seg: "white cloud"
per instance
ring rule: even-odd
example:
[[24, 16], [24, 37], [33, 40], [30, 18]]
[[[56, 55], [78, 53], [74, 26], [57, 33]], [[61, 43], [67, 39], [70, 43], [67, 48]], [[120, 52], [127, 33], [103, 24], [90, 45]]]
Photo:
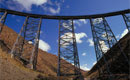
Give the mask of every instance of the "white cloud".
[[39, 40], [39, 48], [45, 51], [49, 51], [51, 48], [49, 44], [42, 40]]
[[74, 63], [70, 63], [73, 65], [74, 65]]
[[107, 33], [105, 31], [102, 35], [103, 38], [107, 37]]
[[107, 52], [109, 48], [107, 46], [104, 41], [99, 41], [99, 42], [101, 46], [102, 51], [105, 53]]
[[87, 42], [89, 42], [89, 46], [94, 46], [94, 43], [92, 38], [88, 39]]
[[[77, 44], [78, 43], [82, 43], [84, 41], [80, 40], [85, 37], [87, 37], [86, 33], [80, 32], [82, 33], [75, 33], [76, 39]], [[66, 33], [60, 37], [65, 38], [64, 40], [66, 41], [70, 41], [71, 43], [72, 39], [65, 39], [67, 38], [71, 38], [72, 37], [72, 33], [68, 32], [69, 33]]]
[[30, 11], [31, 11], [31, 9], [32, 5], [34, 5], [39, 6], [44, 4], [48, 1], [46, 0], [25, 0], [27, 1], [23, 0], [12, 0], [22, 5], [25, 9], [25, 10]]
[[51, 13], [55, 14], [60, 12], [60, 7], [57, 8], [59, 9], [55, 9], [51, 7], [49, 9]]
[[104, 32], [102, 35], [103, 38], [107, 38], [107, 34], [108, 35], [108, 39], [109, 41], [113, 39], [111, 38], [113, 37], [109, 36], [109, 33]]
[[99, 23], [98, 24], [102, 22], [104, 20], [101, 18], [97, 18], [95, 19], [94, 19], [93, 23], [95, 24]]
[[82, 33], [75, 33], [76, 37], [77, 44], [78, 43], [82, 43], [82, 40], [81, 39], [85, 37], [87, 37], [86, 33], [80, 32]]
[[[64, 39], [62, 41], [59, 42], [62, 44], [62, 47], [67, 47], [68, 45], [71, 45], [69, 43], [66, 43], [65, 41], [67, 41], [67, 42], [73, 42], [73, 39], [72, 39], [72, 33], [70, 32], [64, 34], [64, 35], [61, 36], [62, 39]], [[77, 43], [81, 43], [84, 42], [81, 39], [87, 37], [86, 33], [81, 32], [81, 33], [75, 33], [75, 36], [76, 36], [76, 41]], [[65, 42], [65, 43], [64, 42]], [[64, 43], [64, 44], [63, 43]]]
[[70, 24], [73, 22], [69, 21], [69, 23], [63, 23], [62, 26], [67, 29], [71, 30], [73, 29], [69, 26], [73, 24]]
[[81, 19], [77, 20], [74, 20], [74, 24], [79, 25], [77, 26], [81, 26], [83, 24], [87, 24], [87, 23], [86, 19]]
[[98, 62], [96, 61], [92, 64], [94, 65]]
[[75, 20], [74, 23], [74, 24], [78, 24], [76, 25], [81, 26], [81, 23], [79, 21]]
[[[57, 1], [53, 2], [50, 0], [48, 0], [47, 5], [43, 5], [41, 6], [45, 12], [50, 12], [46, 14], [56, 14], [60, 13], [61, 9], [62, 2], [63, 3], [65, 2], [61, 1]], [[49, 6], [48, 7], [48, 5], [49, 5]]]
[[121, 35], [120, 38], [121, 38], [127, 34], [128, 33], [128, 29], [125, 29]]
[[[62, 47], [65, 47], [69, 45], [69, 43], [64, 43], [64, 41], [67, 41], [67, 42], [73, 42], [71, 37], [72, 37], [72, 33], [69, 32], [64, 34], [64, 35], [61, 36], [61, 38], [63, 39], [63, 41], [60, 41], [61, 44], [62, 44]], [[64, 43], [64, 44], [63, 44]]]
[[80, 68], [86, 71], [89, 71], [91, 69], [87, 67], [87, 64], [84, 64], [80, 66]]
[[85, 25], [87, 23], [86, 19], [79, 19], [79, 21], [84, 23]]
[[[31, 11], [32, 9], [32, 5], [35, 5], [36, 7], [39, 6], [42, 8], [44, 13], [51, 14], [56, 14], [60, 12], [62, 3], [64, 3], [64, 1], [59, 1], [55, 0], [57, 1], [45, 0], [7, 0], [5, 3], [9, 9], [20, 11], [26, 10], [27, 11]], [[1, 5], [2, 3], [2, 2], [5, 0], [1, 0]]]
[[49, 9], [50, 12], [54, 14], [59, 13], [61, 9], [60, 6], [60, 4], [57, 4], [57, 9], [55, 9], [51, 7]]
[[33, 44], [33, 42], [32, 41], [28, 41], [29, 44]]
[[14, 0], [9, 0], [5, 2], [4, 5], [6, 5], [9, 9], [14, 10], [23, 11], [25, 9], [22, 5], [18, 3]]
[[82, 53], [82, 56], [86, 56], [86, 53]]
[[116, 35], [117, 40], [118, 40], [123, 37], [128, 33], [128, 29], [126, 29], [120, 34]]

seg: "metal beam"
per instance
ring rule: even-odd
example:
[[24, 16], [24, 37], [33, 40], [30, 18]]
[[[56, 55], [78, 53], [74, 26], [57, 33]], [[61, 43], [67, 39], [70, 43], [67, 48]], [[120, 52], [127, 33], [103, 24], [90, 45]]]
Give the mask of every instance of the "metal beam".
[[130, 13], [130, 9], [119, 11], [107, 13], [101, 14], [89, 15], [85, 15], [77, 16], [79, 15], [75, 16], [59, 16], [45, 15], [35, 14], [27, 13], [16, 11], [6, 9], [0, 8], [0, 12], [5, 12], [6, 10], [8, 14], [11, 14], [21, 16], [25, 16], [26, 17], [27, 16], [35, 18], [39, 18], [48, 19], [59, 19], [57, 20], [62, 19], [67, 19], [65, 20], [70, 19], [74, 19], [72, 20], [77, 19], [89, 19], [94, 18], [107, 17], [119, 15], [123, 14]]
[[35, 69], [36, 70], [37, 61], [38, 51], [39, 42], [40, 34], [41, 27], [42, 21], [42, 19], [40, 17], [40, 21], [38, 27], [38, 28], [35, 39], [34, 46], [31, 56], [30, 60], [31, 68], [31, 69]]
[[0, 32], [1, 34], [5, 21], [7, 16], [7, 12], [0, 12], [0, 23], [1, 23], [0, 28]]

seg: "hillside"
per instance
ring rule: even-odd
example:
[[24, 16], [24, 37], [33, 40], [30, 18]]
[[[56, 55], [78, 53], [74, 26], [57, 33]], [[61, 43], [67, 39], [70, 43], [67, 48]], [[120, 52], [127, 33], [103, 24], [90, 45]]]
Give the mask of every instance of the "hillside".
[[[20, 63], [15, 59], [11, 58], [11, 55], [6, 53], [8, 53], [7, 49], [8, 51], [8, 49], [4, 43], [0, 41], [0, 80], [55, 80], [59, 79], [57, 77], [45, 74], [38, 71], [34, 71], [30, 69], [26, 68]], [[69, 78], [61, 77], [60, 76], [60, 80], [70, 80]]]
[[[127, 34], [116, 43], [106, 54], [104, 54], [105, 57], [107, 62], [109, 63], [107, 64], [112, 65], [108, 68], [110, 68], [111, 73], [113, 73], [113, 76], [116, 78], [120, 78], [115, 80], [128, 80], [129, 70], [129, 66], [127, 62], [126, 62], [124, 57], [121, 53], [119, 49], [120, 49], [118, 46], [118, 44], [119, 42], [124, 52], [128, 58], [129, 60], [130, 54], [130, 33]], [[93, 79], [91, 78], [97, 78], [98, 76], [98, 66], [101, 62], [102, 63], [102, 67], [99, 68], [104, 70], [107, 68], [103, 66], [105, 66], [105, 63], [103, 63], [103, 58], [101, 58], [92, 68], [87, 74], [86, 77]]]
[[[50, 53], [48, 53], [39, 49], [38, 57], [37, 70], [37, 71], [43, 73], [41, 74], [46, 74], [46, 76], [56, 76], [57, 74], [57, 61], [58, 57], [57, 56]], [[10, 53], [10, 51], [14, 43], [15, 42], [18, 35], [17, 33], [8, 27], [6, 26], [5, 25], [0, 36], [0, 42], [1, 48], [0, 46], [1, 51], [0, 54], [2, 54], [2, 55], [6, 53]], [[11, 66], [12, 67], [12, 71], [10, 71], [10, 73], [14, 73], [16, 71], [14, 70], [13, 72], [13, 69], [17, 69], [15, 67]], [[36, 74], [31, 72], [30, 76], [35, 75], [31, 78], [35, 77], [37, 77], [35, 76], [39, 74]], [[6, 66], [9, 64], [11, 63], [8, 63], [7, 62], [7, 61], [3, 59], [3, 63], [5, 63], [6, 63], [8, 64], [6, 65], [6, 64], [4, 65]], [[21, 69], [17, 72], [21, 75], [22, 71], [21, 73], [22, 69]], [[27, 72], [23, 73], [27, 76], [24, 77], [29, 76], [27, 75], [26, 74], [26, 73]], [[29, 46], [33, 46], [31, 45], [26, 45], [27, 47]], [[3, 73], [4, 71], [0, 71], [1, 74], [1, 72]], [[71, 66], [73, 65], [69, 64], [67, 64]], [[5, 55], [9, 55], [11, 54], [7, 54]], [[16, 65], [14, 64], [14, 66], [18, 66]], [[2, 74], [5, 75], [6, 77], [6, 74]], [[2, 67], [4, 67], [3, 64]], [[83, 70], [82, 72], [84, 72]], [[8, 74], [9, 76], [9, 73]]]
[[[18, 80], [25, 80], [29, 79], [32, 80], [36, 79], [36, 78], [40, 73], [27, 69], [22, 66], [18, 61], [11, 59], [10, 55], [5, 52], [7, 51], [2, 51], [4, 50], [0, 48], [0, 80], [14, 80], [12, 79], [16, 80], [20, 79]], [[43, 75], [42, 73], [41, 75]]]
[[[50, 75], [48, 74], [52, 75], [56, 75], [57, 61], [57, 56], [46, 52], [39, 49], [38, 62], [37, 69], [44, 73]], [[0, 37], [1, 37], [1, 39], [6, 45], [9, 49], [11, 49], [13, 45], [16, 40], [18, 34], [11, 29], [6, 26], [4, 26], [3, 30]]]

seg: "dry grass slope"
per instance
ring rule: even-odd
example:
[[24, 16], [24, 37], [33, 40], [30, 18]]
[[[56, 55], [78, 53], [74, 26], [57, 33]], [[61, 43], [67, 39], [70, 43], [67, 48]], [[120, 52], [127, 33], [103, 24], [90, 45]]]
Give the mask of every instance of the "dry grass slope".
[[22, 66], [24, 65], [22, 65], [17, 61], [11, 58], [10, 55], [3, 51], [2, 50], [1, 48], [0, 51], [0, 80], [33, 80], [38, 76], [36, 75], [40, 75], [38, 74], [44, 75], [38, 72], [33, 71], [24, 67]]
[[[0, 77], [3, 77], [0, 80], [9, 80], [7, 79], [14, 80], [34, 80], [36, 78], [43, 78], [41, 79], [44, 80], [43, 77], [44, 76], [49, 77], [49, 79], [46, 79], [45, 77], [45, 80], [57, 80], [56, 76], [57, 68], [57, 61], [58, 57], [57, 56], [46, 52], [39, 49], [38, 57], [37, 70], [38, 72], [33, 71], [26, 68], [21, 64], [18, 61], [11, 59], [9, 54], [6, 53], [9, 53], [14, 43], [15, 42], [18, 35], [17, 33], [8, 27], [6, 26], [4, 26], [2, 32], [0, 36], [0, 40], [1, 42], [0, 44], [3, 45], [0, 49], [0, 58], [1, 56], [0, 61], [1, 61], [0, 68]], [[59, 79], [62, 80], [68, 80], [64, 78], [61, 78], [63, 79]], [[31, 46], [33, 45], [26, 45], [26, 47]], [[67, 65], [71, 66], [73, 65], [69, 64]], [[8, 75], [8, 79], [7, 77]]]

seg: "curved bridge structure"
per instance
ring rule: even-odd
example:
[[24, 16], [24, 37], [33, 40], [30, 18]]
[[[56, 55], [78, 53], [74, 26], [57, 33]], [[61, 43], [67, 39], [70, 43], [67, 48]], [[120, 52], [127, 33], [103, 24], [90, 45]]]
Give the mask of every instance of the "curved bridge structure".
[[10, 10], [6, 9], [0, 8], [0, 12], [7, 12], [8, 14], [19, 15], [17, 16], [22, 16], [26, 17], [27, 16], [35, 18], [39, 18], [48, 19], [59, 19], [57, 20], [62, 19], [87, 19], [94, 18], [107, 17], [119, 15], [130, 13], [130, 9], [119, 11], [107, 13], [102, 14], [88, 15], [74, 16], [57, 16], [45, 15], [35, 14], [25, 13], [17, 11]]
[[[118, 49], [118, 55], [121, 55], [124, 63], [125, 63], [126, 67], [125, 66], [126, 73], [123, 73], [129, 75], [128, 73], [129, 69], [129, 52], [130, 49], [128, 49], [128, 51], [124, 51], [124, 49], [121, 45], [117, 40], [108, 23], [107, 22], [106, 17], [121, 15], [123, 18], [126, 25], [127, 30], [128, 28], [128, 34], [126, 35], [130, 36], [130, 9], [114, 12], [107, 13], [101, 14], [90, 15], [72, 16], [55, 16], [47, 15], [33, 14], [20, 12], [6, 9], [0, 8], [0, 23], [2, 23], [2, 25], [0, 27], [0, 33], [1, 33], [3, 26], [6, 20], [7, 15], [10, 14], [15, 15], [22, 16], [26, 17], [25, 21], [17, 38], [11, 51], [12, 57], [20, 59], [24, 64], [25, 66], [29, 64], [30, 68], [36, 70], [38, 52], [38, 48], [39, 42], [42, 19], [52, 19], [59, 20], [59, 38], [58, 57], [57, 76], [74, 76], [74, 80], [83, 80], [82, 73], [81, 75], [80, 69], [79, 58], [77, 48], [75, 33], [74, 29], [74, 25], [73, 20], [78, 19], [89, 19], [90, 21], [94, 44], [97, 62], [96, 67], [93, 69], [98, 68], [98, 76], [96, 76], [95, 78], [89, 79], [92, 80], [94, 79], [99, 80], [120, 80], [120, 74], [122, 74], [122, 70], [118, 73], [119, 72], [113, 72], [112, 64], [110, 63], [114, 63], [113, 57], [110, 55], [117, 49]], [[102, 46], [102, 42], [106, 44], [106, 46], [110, 49], [104, 50]], [[26, 54], [30, 55], [30, 58], [27, 58], [22, 54], [26, 52]], [[31, 41], [32, 46], [28, 47], [24, 47], [30, 43]], [[125, 65], [119, 62], [117, 66]], [[115, 49], [112, 49], [113, 47], [114, 46], [118, 47]], [[73, 64], [73, 66], [68, 66], [68, 64]], [[93, 72], [95, 70], [91, 70], [91, 71], [89, 74]], [[127, 75], [127, 79], [129, 78]], [[66, 60], [67, 62], [63, 61]], [[112, 51], [112, 53], [109, 52]], [[100, 18], [101, 20], [98, 19]], [[95, 20], [96, 18], [96, 22]]]

